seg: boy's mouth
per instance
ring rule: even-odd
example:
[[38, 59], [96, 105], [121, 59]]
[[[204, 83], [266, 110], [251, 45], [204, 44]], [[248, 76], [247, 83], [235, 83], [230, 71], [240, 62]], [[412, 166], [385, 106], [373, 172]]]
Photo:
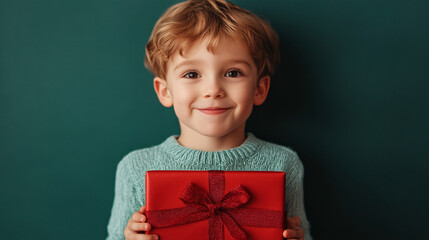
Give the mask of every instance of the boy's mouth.
[[206, 114], [213, 115], [221, 114], [229, 110], [231, 108], [223, 108], [215, 107], [211, 107], [209, 108], [197, 109], [200, 111]]

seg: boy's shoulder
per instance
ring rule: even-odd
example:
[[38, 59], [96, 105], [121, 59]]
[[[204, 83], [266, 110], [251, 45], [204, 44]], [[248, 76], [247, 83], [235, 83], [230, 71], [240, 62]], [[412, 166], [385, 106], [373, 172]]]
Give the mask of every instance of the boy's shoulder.
[[165, 153], [165, 152], [162, 147], [164, 143], [163, 141], [163, 143], [156, 145], [148, 147], [136, 149], [129, 152], [123, 157], [119, 163], [119, 166], [128, 166], [132, 168], [140, 168], [142, 164], [143, 165], [153, 164], [158, 159], [162, 158]]
[[119, 164], [132, 164], [136, 162], [144, 160], [154, 154], [152, 153], [157, 151], [155, 150], [159, 147], [157, 146], [150, 146], [152, 147], [147, 147], [133, 150], [127, 153], [122, 159]]
[[260, 151], [265, 151], [269, 154], [278, 155], [283, 155], [296, 158], [298, 157], [298, 155], [291, 147], [264, 140], [260, 139], [258, 140], [262, 142], [261, 146]]
[[284, 166], [286, 168], [302, 168], [302, 163], [296, 151], [291, 148], [291, 147], [264, 140], [258, 140], [261, 142], [261, 146], [259, 149], [258, 154], [264, 158], [267, 159], [275, 159], [276, 165], [280, 166]]

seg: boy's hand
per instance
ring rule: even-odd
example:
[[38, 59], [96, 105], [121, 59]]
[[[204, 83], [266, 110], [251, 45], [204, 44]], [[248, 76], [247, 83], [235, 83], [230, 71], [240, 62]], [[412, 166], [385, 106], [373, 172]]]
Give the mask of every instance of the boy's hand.
[[283, 231], [283, 237], [287, 239], [296, 240], [304, 240], [304, 232], [300, 225], [301, 225], [301, 221], [299, 217], [297, 216], [296, 216], [292, 218], [287, 217], [287, 229]]
[[141, 207], [140, 211], [134, 213], [128, 223], [125, 229], [124, 233], [126, 240], [155, 240], [159, 239], [158, 235], [152, 234], [145, 234], [145, 231], [149, 231], [151, 228], [150, 224], [146, 222], [146, 217], [144, 214], [145, 210], [145, 206]]

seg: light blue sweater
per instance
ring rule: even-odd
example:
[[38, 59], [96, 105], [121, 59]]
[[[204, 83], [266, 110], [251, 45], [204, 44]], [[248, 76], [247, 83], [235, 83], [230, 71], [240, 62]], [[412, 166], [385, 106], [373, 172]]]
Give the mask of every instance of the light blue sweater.
[[286, 175], [285, 207], [289, 217], [298, 215], [301, 219], [301, 225], [305, 233], [305, 240], [311, 240], [309, 223], [306, 216], [303, 200], [303, 165], [295, 152], [289, 148], [258, 139], [249, 132], [245, 141], [241, 146], [228, 150], [213, 152], [209, 152], [186, 148], [180, 145], [176, 140], [177, 136], [171, 136], [162, 143], [156, 146], [133, 151], [125, 156], [118, 165], [116, 175], [115, 195], [110, 220], [108, 226], [108, 240], [124, 239], [124, 230], [131, 215], [145, 205], [145, 173], [149, 170], [214, 170], [237, 171], [284, 171]]

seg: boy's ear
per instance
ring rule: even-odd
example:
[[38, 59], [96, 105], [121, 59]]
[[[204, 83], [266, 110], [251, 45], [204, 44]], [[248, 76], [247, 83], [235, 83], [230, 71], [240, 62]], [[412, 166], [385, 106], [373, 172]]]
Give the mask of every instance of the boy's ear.
[[265, 76], [260, 79], [256, 88], [254, 98], [254, 105], [258, 106], [262, 104], [263, 104], [267, 97], [270, 85], [270, 76]]
[[158, 77], [155, 77], [154, 80], [154, 88], [159, 100], [163, 106], [168, 107], [172, 107], [173, 105], [173, 103], [171, 95], [167, 87], [167, 83], [165, 79], [162, 79]]

